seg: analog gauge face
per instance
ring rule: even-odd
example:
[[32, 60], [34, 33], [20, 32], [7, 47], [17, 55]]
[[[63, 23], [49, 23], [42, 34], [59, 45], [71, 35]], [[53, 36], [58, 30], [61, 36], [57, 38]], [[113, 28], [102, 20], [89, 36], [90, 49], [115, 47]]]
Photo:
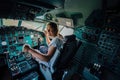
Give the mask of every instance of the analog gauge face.
[[2, 46], [8, 45], [7, 44], [7, 42], [5, 41], [3, 41], [1, 42]]
[[25, 54], [26, 60], [30, 60], [32, 57], [33, 56], [29, 53], [27, 53]]
[[26, 40], [26, 44], [27, 43], [30, 41]]
[[35, 37], [33, 36], [35, 35], [31, 35], [31, 38]]
[[52, 20], [52, 15], [49, 13], [45, 15], [46, 20]]

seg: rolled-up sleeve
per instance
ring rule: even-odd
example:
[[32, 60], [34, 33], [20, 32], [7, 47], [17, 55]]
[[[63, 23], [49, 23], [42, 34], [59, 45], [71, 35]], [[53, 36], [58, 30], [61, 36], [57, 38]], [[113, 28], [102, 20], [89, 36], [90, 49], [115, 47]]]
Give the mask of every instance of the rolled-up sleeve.
[[49, 45], [49, 47], [52, 46], [58, 48], [56, 49], [60, 49], [62, 44], [62, 41], [58, 38], [54, 38]]

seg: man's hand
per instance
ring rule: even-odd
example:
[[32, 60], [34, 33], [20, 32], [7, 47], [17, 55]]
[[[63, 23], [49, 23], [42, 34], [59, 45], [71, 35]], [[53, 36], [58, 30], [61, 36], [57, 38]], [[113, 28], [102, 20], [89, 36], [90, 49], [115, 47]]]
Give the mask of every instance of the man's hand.
[[44, 33], [47, 38], [48, 36], [48, 31], [46, 30], [44, 30]]
[[23, 46], [23, 52], [27, 52], [31, 49], [30, 45], [26, 44], [24, 45]]

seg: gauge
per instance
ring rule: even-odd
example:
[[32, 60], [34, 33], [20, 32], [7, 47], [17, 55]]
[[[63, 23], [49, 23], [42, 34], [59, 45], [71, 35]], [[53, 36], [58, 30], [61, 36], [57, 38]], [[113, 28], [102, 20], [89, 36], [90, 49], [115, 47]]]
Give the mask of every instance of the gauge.
[[30, 60], [32, 57], [33, 56], [29, 53], [25, 53], [24, 55], [26, 58], [26, 60]]
[[1, 42], [2, 46], [8, 45], [7, 44], [7, 42], [5, 41], [3, 41]]
[[31, 35], [31, 38], [35, 37], [33, 36], [35, 35]]
[[45, 19], [48, 20], [52, 20], [52, 15], [49, 13], [48, 12], [45, 16]]
[[16, 46], [10, 46], [10, 50], [13, 51], [17, 50], [16, 49]]

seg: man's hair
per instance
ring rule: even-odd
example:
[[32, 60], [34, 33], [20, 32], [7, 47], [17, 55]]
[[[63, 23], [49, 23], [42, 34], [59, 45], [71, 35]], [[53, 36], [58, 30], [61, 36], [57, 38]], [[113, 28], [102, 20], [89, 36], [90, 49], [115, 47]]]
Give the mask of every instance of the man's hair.
[[50, 22], [46, 25], [50, 25], [50, 26], [53, 30], [55, 33], [56, 34], [58, 34], [58, 28], [57, 24], [53, 22]]

